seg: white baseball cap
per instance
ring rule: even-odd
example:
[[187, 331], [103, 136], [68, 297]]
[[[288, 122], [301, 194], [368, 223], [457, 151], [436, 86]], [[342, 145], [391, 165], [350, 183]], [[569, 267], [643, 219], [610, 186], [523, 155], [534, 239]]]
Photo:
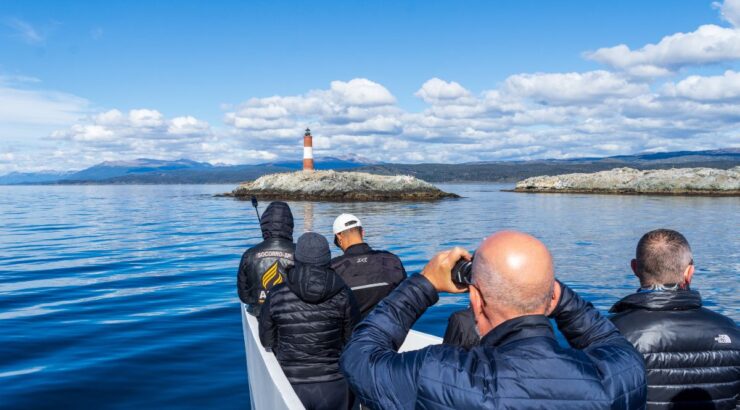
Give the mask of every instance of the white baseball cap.
[[346, 230], [357, 227], [362, 227], [362, 223], [358, 218], [351, 214], [345, 214], [338, 215], [333, 224], [333, 234], [335, 235]]

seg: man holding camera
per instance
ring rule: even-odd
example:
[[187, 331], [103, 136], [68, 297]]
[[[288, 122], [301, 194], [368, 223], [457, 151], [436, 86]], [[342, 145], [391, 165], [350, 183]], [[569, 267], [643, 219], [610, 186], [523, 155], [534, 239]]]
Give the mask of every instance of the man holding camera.
[[[476, 253], [469, 286], [452, 283], [451, 271], [458, 259], [471, 259], [467, 251], [457, 248], [437, 254], [419, 275], [412, 276], [385, 298], [355, 330], [340, 360], [342, 370], [361, 401], [373, 408], [393, 409], [400, 408], [616, 408], [623, 409], [644, 408], [646, 399], [645, 370], [642, 357], [606, 318], [569, 288], [555, 281], [551, 254], [539, 240], [522, 233], [504, 230], [485, 239]], [[480, 344], [467, 351], [453, 346], [439, 345], [401, 354], [396, 353], [412, 325], [438, 298], [438, 292], [460, 293], [469, 290], [477, 327], [482, 337]], [[547, 316], [555, 319], [572, 348], [563, 348], [558, 345]]]

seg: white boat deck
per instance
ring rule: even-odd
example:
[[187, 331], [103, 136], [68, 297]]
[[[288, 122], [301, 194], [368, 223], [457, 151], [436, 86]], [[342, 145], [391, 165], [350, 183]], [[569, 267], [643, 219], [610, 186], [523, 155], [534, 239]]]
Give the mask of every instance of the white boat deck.
[[[304, 408], [298, 397], [283, 372], [274, 354], [265, 350], [260, 344], [257, 319], [246, 312], [246, 305], [241, 304], [241, 308], [250, 392], [251, 408], [259, 410], [266, 409], [282, 410], [286, 409], [295, 410]], [[417, 350], [430, 345], [443, 343], [441, 338], [424, 333], [411, 330], [400, 350], [404, 351]]]

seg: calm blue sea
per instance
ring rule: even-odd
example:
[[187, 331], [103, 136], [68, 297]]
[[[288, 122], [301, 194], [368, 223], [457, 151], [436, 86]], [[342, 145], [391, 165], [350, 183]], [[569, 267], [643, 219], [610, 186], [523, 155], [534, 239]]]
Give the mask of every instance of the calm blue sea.
[[[235, 277], [241, 252], [261, 239], [251, 204], [211, 195], [230, 190], [233, 186], [80, 186], [0, 187], [0, 408], [248, 408], [249, 394]], [[694, 287], [702, 292], [707, 306], [740, 321], [740, 198], [691, 198], [644, 196], [607, 196], [506, 193], [503, 185], [463, 184], [441, 186], [466, 198], [432, 203], [291, 203], [299, 233], [308, 228], [329, 236], [333, 218], [341, 212], [354, 213], [363, 219], [370, 245], [398, 253], [410, 273], [418, 271], [435, 251], [457, 245], [472, 249], [486, 235], [499, 229], [519, 229], [540, 237], [554, 253], [558, 276], [603, 310], [638, 286], [628, 267], [637, 241], [644, 231], [665, 226], [683, 231], [691, 243], [697, 268]], [[465, 296], [444, 296], [415, 326], [420, 330], [442, 336], [449, 313], [466, 305]]]

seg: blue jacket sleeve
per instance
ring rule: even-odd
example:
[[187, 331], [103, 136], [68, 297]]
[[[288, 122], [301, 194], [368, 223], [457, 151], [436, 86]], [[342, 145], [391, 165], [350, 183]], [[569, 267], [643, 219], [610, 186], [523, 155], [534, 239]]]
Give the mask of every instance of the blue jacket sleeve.
[[437, 292], [426, 278], [415, 274], [403, 282], [390, 294], [357, 326], [340, 359], [340, 366], [351, 387], [363, 403], [373, 408], [392, 409], [400, 409], [413, 408], [416, 400], [418, 373], [428, 348], [410, 352], [401, 353], [397, 352], [415, 321], [424, 313], [427, 308], [437, 302], [438, 298]]
[[573, 290], [561, 283], [562, 291], [560, 301], [550, 316], [556, 320], [558, 327], [572, 347], [583, 351], [600, 371], [604, 385], [611, 394], [614, 408], [644, 408], [647, 395], [644, 363], [642, 357], [609, 320], [595, 309], [591, 303], [584, 300]]

